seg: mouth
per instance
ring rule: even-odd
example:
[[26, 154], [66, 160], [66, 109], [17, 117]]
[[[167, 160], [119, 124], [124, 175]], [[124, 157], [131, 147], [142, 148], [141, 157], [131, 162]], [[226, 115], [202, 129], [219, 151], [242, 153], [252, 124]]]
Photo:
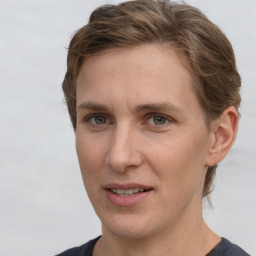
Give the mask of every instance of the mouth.
[[139, 193], [147, 192], [148, 191], [152, 189], [135, 188], [127, 189], [121, 189], [111, 188], [109, 189], [108, 190], [115, 194], [119, 196], [131, 196], [135, 195]]
[[153, 190], [153, 188], [139, 184], [132, 183], [126, 184], [117, 184], [111, 183], [113, 184], [109, 184], [104, 187], [108, 201], [112, 204], [116, 206], [127, 207], [134, 206], [141, 203], [150, 195]]

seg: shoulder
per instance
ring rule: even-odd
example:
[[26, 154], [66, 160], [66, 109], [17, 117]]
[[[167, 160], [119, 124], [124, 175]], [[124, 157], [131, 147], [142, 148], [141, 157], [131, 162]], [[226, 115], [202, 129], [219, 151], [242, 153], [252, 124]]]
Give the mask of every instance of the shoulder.
[[221, 242], [214, 247], [206, 256], [250, 256], [246, 252], [237, 245], [232, 243], [228, 240], [224, 238], [222, 238]]
[[67, 250], [55, 256], [92, 256], [92, 252], [95, 245], [97, 241], [100, 237], [97, 238], [92, 240], [78, 247], [75, 247]]

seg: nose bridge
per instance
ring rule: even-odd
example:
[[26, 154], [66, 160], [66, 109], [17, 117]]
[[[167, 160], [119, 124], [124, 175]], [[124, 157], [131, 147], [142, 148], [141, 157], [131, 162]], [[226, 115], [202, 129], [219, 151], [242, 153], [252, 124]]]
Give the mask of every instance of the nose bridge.
[[138, 167], [142, 162], [142, 158], [141, 154], [138, 149], [136, 141], [136, 133], [135, 129], [133, 129], [132, 125], [123, 124], [121, 125], [117, 125], [113, 133], [112, 140], [107, 154], [106, 161], [107, 163], [113, 170], [121, 172], [126, 170], [129, 167]]

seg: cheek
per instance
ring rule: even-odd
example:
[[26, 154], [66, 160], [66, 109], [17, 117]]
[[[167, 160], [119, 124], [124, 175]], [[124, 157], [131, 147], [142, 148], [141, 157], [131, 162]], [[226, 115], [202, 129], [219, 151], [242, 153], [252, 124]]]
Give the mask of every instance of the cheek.
[[196, 188], [196, 187], [201, 188], [202, 184], [204, 181], [204, 171], [205, 173], [204, 163], [206, 156], [206, 140], [200, 136], [199, 138], [188, 136], [182, 138], [178, 138], [178, 137], [170, 139], [168, 143], [166, 142], [154, 147], [151, 146], [151, 150], [148, 156], [149, 162], [156, 174], [165, 186], [161, 187], [165, 190], [164, 194], [171, 194], [172, 197], [178, 197], [185, 193], [192, 190]]
[[93, 203], [98, 201], [98, 193], [100, 186], [100, 176], [101, 164], [102, 160], [100, 158], [100, 152], [99, 148], [95, 142], [94, 144], [88, 136], [80, 136], [79, 132], [77, 132], [76, 137], [76, 149], [80, 167], [81, 172], [84, 185], [85, 188], [88, 196], [93, 205], [95, 204]]
[[76, 138], [76, 150], [78, 158], [81, 171], [85, 185], [90, 182], [92, 178], [97, 176], [101, 168], [100, 167], [104, 161], [103, 152], [101, 145], [96, 142], [98, 141], [96, 141], [89, 136], [86, 136], [77, 131]]

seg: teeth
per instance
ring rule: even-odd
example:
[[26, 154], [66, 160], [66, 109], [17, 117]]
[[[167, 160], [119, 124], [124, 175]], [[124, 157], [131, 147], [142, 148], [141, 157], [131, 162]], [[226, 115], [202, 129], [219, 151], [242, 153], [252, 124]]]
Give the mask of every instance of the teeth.
[[137, 188], [134, 188], [130, 189], [125, 189], [127, 190], [119, 189], [110, 189], [112, 192], [121, 196], [127, 196], [131, 195], [141, 192], [145, 191], [143, 190], [145, 189]]
[[130, 190], [125, 190], [125, 194], [130, 195], [132, 195], [134, 193], [133, 190], [134, 189], [128, 189]]
[[125, 194], [125, 190], [117, 189], [117, 194]]
[[[133, 193], [137, 193], [141, 190], [138, 188], [134, 188], [133, 191]], [[143, 189], [142, 190], [143, 192]]]

